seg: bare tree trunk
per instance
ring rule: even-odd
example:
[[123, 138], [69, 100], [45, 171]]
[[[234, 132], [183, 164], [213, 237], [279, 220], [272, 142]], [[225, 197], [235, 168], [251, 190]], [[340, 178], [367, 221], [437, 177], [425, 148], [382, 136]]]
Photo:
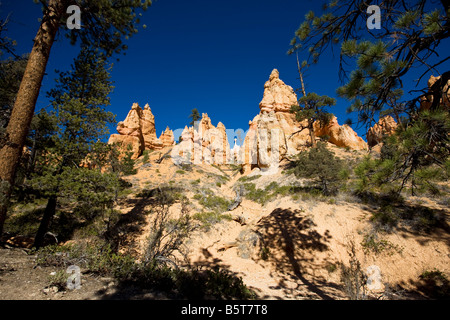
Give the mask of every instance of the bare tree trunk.
[[[304, 97], [306, 97], [306, 91], [304, 82], [303, 77], [302, 69], [299, 62], [298, 55], [298, 51], [296, 55], [297, 59], [297, 64], [299, 76], [301, 83], [302, 92]], [[310, 118], [309, 120], [308, 118], [308, 125], [311, 142], [311, 145], [312, 147], [316, 147], [317, 143], [316, 144], [316, 139], [314, 131], [313, 123]]]
[[0, 236], [2, 235], [4, 223], [7, 214], [7, 210], [17, 167], [34, 112], [36, 102], [40, 91], [41, 83], [43, 78], [50, 53], [59, 25], [61, 19], [65, 9], [65, 0], [50, 0], [39, 29], [35, 38], [34, 43], [19, 89], [6, 131], [6, 137], [7, 141], [4, 146], [0, 149], [0, 181], [1, 185], [0, 196]]
[[51, 221], [56, 211], [57, 199], [56, 195], [52, 195], [48, 200], [44, 213], [44, 214], [37, 232], [34, 242], [33, 246], [37, 249], [39, 249], [43, 244], [45, 235], [47, 232]]

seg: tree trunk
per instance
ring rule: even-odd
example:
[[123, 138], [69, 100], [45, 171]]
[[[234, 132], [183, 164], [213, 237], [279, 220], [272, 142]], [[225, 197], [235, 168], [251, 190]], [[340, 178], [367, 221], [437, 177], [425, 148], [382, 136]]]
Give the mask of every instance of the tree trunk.
[[314, 130], [314, 120], [312, 119], [308, 119], [308, 128], [310, 136], [311, 142], [311, 146], [315, 148], [317, 146], [315, 133]]
[[43, 217], [36, 235], [33, 247], [37, 248], [38, 249], [43, 245], [44, 237], [48, 230], [48, 228], [53, 217], [56, 211], [57, 199], [56, 195], [52, 195], [48, 200], [44, 213]]
[[20, 158], [24, 144], [34, 112], [35, 106], [38, 96], [53, 42], [59, 27], [59, 23], [65, 9], [65, 0], [50, 0], [39, 29], [35, 38], [34, 43], [19, 89], [6, 131], [6, 137], [7, 141], [0, 151], [0, 180], [2, 187], [0, 197], [1, 201], [0, 206], [0, 237], [2, 235], [4, 222], [6, 218], [9, 201], [14, 181], [16, 168]]

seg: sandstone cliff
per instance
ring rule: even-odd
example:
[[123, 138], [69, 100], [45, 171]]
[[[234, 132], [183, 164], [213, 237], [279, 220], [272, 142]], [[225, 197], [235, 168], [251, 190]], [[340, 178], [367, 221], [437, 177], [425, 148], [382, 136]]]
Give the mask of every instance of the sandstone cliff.
[[117, 143], [120, 149], [122, 154], [126, 151], [129, 145], [131, 145], [132, 159], [135, 159], [139, 157], [145, 149], [158, 150], [174, 144], [174, 139], [173, 132], [168, 127], [161, 135], [159, 139], [156, 137], [155, 118], [148, 104], [145, 105], [143, 110], [138, 103], [134, 103], [125, 120], [118, 123], [117, 128], [118, 134], [112, 134], [108, 142], [110, 144]]
[[370, 148], [376, 147], [374, 146], [381, 144], [384, 137], [394, 134], [394, 133], [398, 126], [394, 119], [390, 116], [386, 116], [380, 119], [373, 127], [368, 130], [367, 135], [367, 141]]
[[[450, 108], [450, 79], [446, 83], [442, 83], [441, 76], [435, 77], [431, 75], [428, 81], [428, 90], [429, 94], [421, 98], [420, 108], [423, 110], [427, 110], [433, 105], [434, 99], [434, 95], [437, 93], [441, 94], [439, 102], [448, 108]], [[442, 87], [442, 92], [440, 91]]]
[[[290, 112], [292, 105], [298, 105], [297, 97], [292, 87], [287, 85], [280, 79], [278, 70], [274, 69], [269, 76], [269, 80], [265, 83], [264, 88], [263, 98], [259, 105], [260, 109], [260, 113], [249, 123], [249, 129], [243, 145], [240, 151], [240, 157], [244, 165], [246, 171], [254, 167], [265, 168], [269, 168], [277, 167], [280, 160], [287, 156], [291, 156], [296, 154], [305, 148], [310, 134], [308, 129], [300, 130], [306, 125], [306, 121], [300, 123], [295, 119], [295, 115]], [[341, 147], [347, 147], [353, 150], [368, 150], [366, 142], [354, 132], [352, 128], [346, 125], [340, 127], [335, 116], [332, 121], [325, 127], [321, 127], [315, 124], [314, 129], [317, 137], [324, 136], [329, 136], [329, 142]]]

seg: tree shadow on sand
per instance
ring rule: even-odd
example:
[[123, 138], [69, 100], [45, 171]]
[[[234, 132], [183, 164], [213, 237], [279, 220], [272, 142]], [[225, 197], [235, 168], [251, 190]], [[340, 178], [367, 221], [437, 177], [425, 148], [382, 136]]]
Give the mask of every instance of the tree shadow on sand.
[[314, 260], [314, 255], [319, 252], [323, 252], [329, 250], [328, 243], [331, 238], [328, 229], [323, 235], [315, 230], [316, 224], [300, 210], [283, 209], [277, 208], [269, 215], [263, 218], [258, 222], [259, 230], [263, 237], [263, 245], [270, 253], [269, 261], [275, 264], [277, 272], [282, 278], [280, 285], [280, 289], [284, 290], [288, 293], [292, 293], [292, 289], [283, 288], [284, 282], [297, 282], [296, 290], [304, 289], [309, 293], [313, 293], [312, 297], [323, 299], [334, 299], [335, 297], [329, 294], [330, 289], [340, 289], [336, 284], [330, 283], [321, 277], [310, 274], [306, 271], [306, 265], [310, 270], [313, 265], [314, 269], [319, 268], [325, 269], [324, 261], [318, 262]]

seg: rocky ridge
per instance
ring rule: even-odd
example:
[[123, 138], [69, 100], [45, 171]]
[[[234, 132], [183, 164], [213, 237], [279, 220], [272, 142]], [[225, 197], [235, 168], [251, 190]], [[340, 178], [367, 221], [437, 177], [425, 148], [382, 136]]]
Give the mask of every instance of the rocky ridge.
[[127, 151], [128, 145], [131, 145], [132, 159], [137, 159], [145, 149], [154, 150], [159, 150], [165, 147], [174, 145], [174, 137], [173, 132], [168, 126], [158, 139], [156, 135], [155, 122], [155, 118], [148, 104], [145, 105], [143, 110], [138, 103], [134, 103], [125, 120], [118, 123], [117, 128], [118, 134], [112, 134], [108, 142], [109, 144], [116, 143], [119, 145], [122, 151]]
[[[271, 73], [268, 80], [264, 85], [263, 98], [259, 104], [260, 112], [249, 123], [249, 128], [242, 146], [238, 148], [230, 149], [225, 125], [220, 121], [215, 128], [206, 112], [202, 114], [201, 120], [192, 127], [186, 126], [182, 132], [179, 146], [173, 150], [172, 156], [179, 157], [185, 162], [190, 162], [216, 164], [234, 163], [243, 165], [245, 172], [256, 167], [267, 169], [278, 166], [279, 162], [284, 158], [292, 156], [306, 148], [309, 135], [308, 129], [300, 130], [305, 124], [297, 121], [294, 114], [290, 111], [292, 106], [298, 104], [296, 95], [292, 87], [286, 84], [280, 79], [278, 70], [274, 69]], [[175, 145], [173, 131], [168, 128], [157, 138], [155, 130], [155, 118], [147, 104], [142, 110], [138, 104], [134, 103], [125, 120], [119, 123], [117, 127], [118, 134], [112, 134], [108, 143], [118, 143], [123, 150], [127, 144], [131, 145], [134, 159], [138, 158], [145, 149], [152, 150], [159, 150], [165, 147]], [[347, 125], [339, 125], [335, 116], [330, 123], [324, 128], [315, 123], [314, 130], [317, 137], [327, 136], [330, 143], [353, 150], [368, 150], [368, 144]]]

